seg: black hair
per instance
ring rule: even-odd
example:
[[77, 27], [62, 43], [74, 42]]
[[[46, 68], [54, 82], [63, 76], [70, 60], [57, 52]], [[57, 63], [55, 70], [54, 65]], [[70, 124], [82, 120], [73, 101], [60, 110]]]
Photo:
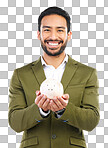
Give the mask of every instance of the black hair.
[[67, 24], [68, 32], [70, 31], [70, 17], [68, 13], [64, 10], [58, 7], [54, 6], [55, 7], [50, 7], [46, 9], [42, 12], [41, 13], [38, 18], [38, 29], [40, 32], [41, 21], [43, 17], [48, 15], [55, 14], [62, 16], [66, 19]]

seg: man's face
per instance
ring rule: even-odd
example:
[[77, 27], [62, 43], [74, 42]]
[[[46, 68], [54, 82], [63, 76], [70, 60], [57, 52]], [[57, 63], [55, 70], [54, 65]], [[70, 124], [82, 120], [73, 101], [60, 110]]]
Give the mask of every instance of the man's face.
[[71, 36], [71, 32], [67, 33], [67, 23], [64, 17], [60, 16], [61, 15], [51, 14], [53, 15], [44, 16], [41, 22], [40, 33], [38, 30], [38, 39], [40, 39], [41, 43], [41, 45], [44, 51], [47, 55], [52, 56], [60, 55], [64, 50], [67, 44], [67, 41], [70, 40]]

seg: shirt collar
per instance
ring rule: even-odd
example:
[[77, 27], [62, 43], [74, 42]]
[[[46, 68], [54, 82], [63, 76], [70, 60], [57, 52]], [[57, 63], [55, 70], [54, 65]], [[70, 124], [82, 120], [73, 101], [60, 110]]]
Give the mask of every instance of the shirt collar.
[[[61, 64], [61, 65], [68, 62], [68, 56], [67, 53], [62, 63]], [[41, 57], [41, 62], [43, 66], [48, 66], [44, 60], [42, 56]]]

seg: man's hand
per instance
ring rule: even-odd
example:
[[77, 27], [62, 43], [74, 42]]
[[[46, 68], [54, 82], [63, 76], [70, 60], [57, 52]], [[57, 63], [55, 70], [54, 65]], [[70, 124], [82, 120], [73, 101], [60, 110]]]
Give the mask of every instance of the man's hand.
[[50, 106], [50, 107], [53, 112], [61, 110], [67, 106], [69, 99], [69, 95], [68, 94], [64, 94], [63, 96], [56, 98], [58, 97], [54, 97], [52, 100], [51, 99], [49, 104]]
[[53, 112], [61, 110], [67, 106], [69, 99], [69, 95], [67, 94], [62, 95], [64, 96], [59, 97], [55, 97], [52, 99], [46, 98], [48, 97], [42, 94], [41, 93], [40, 91], [36, 91], [36, 94], [37, 96], [35, 100], [35, 105], [36, 103], [38, 107], [42, 109], [44, 110], [42, 111], [45, 111], [52, 110]]
[[41, 92], [40, 91], [36, 91], [36, 94], [37, 96], [35, 100], [35, 105], [36, 103], [38, 107], [42, 109], [44, 110], [42, 111], [48, 111], [50, 109], [49, 102], [50, 104], [50, 99], [48, 99], [45, 95], [41, 94]]

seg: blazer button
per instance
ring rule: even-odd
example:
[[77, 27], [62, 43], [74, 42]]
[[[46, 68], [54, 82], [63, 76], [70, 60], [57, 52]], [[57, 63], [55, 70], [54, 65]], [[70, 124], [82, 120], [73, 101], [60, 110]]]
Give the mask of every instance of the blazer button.
[[54, 133], [52, 136], [52, 139], [56, 139], [56, 135]]

